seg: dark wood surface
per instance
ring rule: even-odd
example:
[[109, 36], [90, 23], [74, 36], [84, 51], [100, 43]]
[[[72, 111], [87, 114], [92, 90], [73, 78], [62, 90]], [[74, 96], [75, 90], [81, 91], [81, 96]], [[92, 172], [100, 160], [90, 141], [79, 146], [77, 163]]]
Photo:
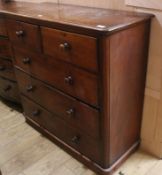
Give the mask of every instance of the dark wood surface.
[[11, 59], [12, 57], [12, 53], [10, 41], [6, 38], [4, 38], [0, 37], [0, 57], [7, 58], [7, 59]]
[[[98, 105], [98, 77], [94, 74], [92, 74], [83, 70], [72, 66], [63, 62], [58, 61], [58, 60], [51, 57], [44, 57], [41, 55], [39, 55], [29, 51], [29, 50], [25, 51], [21, 49], [16, 48], [14, 49], [15, 55], [15, 65], [19, 68], [23, 69], [26, 72], [33, 75], [39, 79], [40, 79], [53, 86], [79, 99], [80, 99], [89, 104], [97, 107]], [[25, 59], [28, 58], [31, 60], [29, 62], [24, 64], [24, 59]]]
[[99, 111], [71, 97], [66, 95], [42, 82], [21, 71], [17, 69], [16, 70], [17, 80], [18, 80], [20, 91], [26, 96], [42, 106], [44, 106], [47, 110], [61, 118], [71, 125], [76, 128], [78, 128], [87, 134], [95, 138], [99, 138], [100, 136], [99, 119]]
[[42, 36], [43, 48], [44, 54], [52, 56], [57, 59], [61, 59], [71, 63], [78, 66], [94, 72], [97, 72], [98, 68], [97, 51], [97, 39], [95, 38], [90, 37], [82, 35], [66, 32], [61, 31], [48, 28], [43, 28], [42, 26], [41, 30]]
[[[111, 77], [110, 82], [110, 129], [110, 163], [113, 164], [136, 140], [140, 139], [140, 132], [142, 116], [145, 84], [147, 61], [148, 47], [146, 47], [148, 42], [150, 23], [146, 23], [140, 25], [135, 28], [130, 29], [124, 32], [119, 33], [110, 37], [110, 73]], [[118, 51], [114, 49], [118, 47]], [[119, 46], [119, 41], [122, 43]], [[123, 49], [127, 47], [127, 50]], [[113, 127], [115, 124], [116, 128]]]
[[12, 51], [12, 47], [9, 39], [6, 25], [6, 21], [2, 15], [0, 18], [0, 96], [4, 98], [2, 99], [8, 100], [12, 102], [20, 103], [20, 97], [18, 87], [16, 81], [14, 70], [14, 67], [12, 61], [13, 55]]
[[[14, 53], [13, 59], [16, 71], [16, 75], [21, 93], [26, 118], [28, 123], [53, 140], [76, 158], [92, 169], [101, 174], [106, 175], [110, 175], [126, 158], [134, 150], [138, 147], [140, 140], [140, 132], [145, 84], [149, 39], [150, 24], [152, 15], [138, 13], [82, 7], [67, 5], [60, 5], [52, 3], [39, 3], [41, 4], [18, 2], [12, 2], [7, 4], [0, 3], [0, 13], [6, 20], [7, 28]], [[70, 120], [67, 115], [67, 111], [70, 116]]]
[[35, 25], [29, 24], [26, 23], [13, 20], [6, 20], [6, 24], [8, 32], [9, 37], [11, 41], [14, 45], [18, 45], [18, 47], [22, 47], [22, 46], [30, 49], [31, 50], [41, 51], [40, 50], [40, 38], [38, 30], [39, 32], [39, 27]]
[[0, 77], [0, 96], [1, 96], [6, 99], [10, 101], [11, 101], [19, 103], [20, 101], [20, 96], [18, 87], [17, 83], [4, 78]]
[[53, 114], [50, 113], [44, 109], [40, 106], [34, 103], [23, 96], [21, 97], [24, 109], [25, 115], [29, 117], [41, 126], [58, 137], [77, 150], [81, 153], [88, 157], [95, 162], [99, 163], [100, 161], [100, 156], [99, 145], [100, 143], [95, 140], [94, 140], [87, 136], [82, 134], [78, 129], [71, 127], [63, 120], [62, 120]]
[[58, 28], [65, 26], [65, 25], [68, 26], [76, 28], [88, 29], [92, 31], [97, 31], [99, 32], [108, 34], [112, 32], [126, 28], [130, 26], [146, 20], [150, 18], [150, 15], [146, 14], [131, 12], [127, 12], [112, 10], [94, 8], [60, 4], [50, 3], [38, 3], [22, 2], [18, 2], [14, 1], [16, 2], [4, 3], [0, 2], [0, 9], [1, 9], [0, 13], [15, 19], [27, 20], [31, 22], [33, 21], [36, 22], [41, 21], [45, 22], [44, 24], [52, 23]]
[[13, 64], [12, 64], [11, 60], [4, 59], [0, 58], [0, 76], [6, 78], [7, 78], [11, 80], [16, 81], [14, 70]]
[[3, 18], [0, 18], [0, 36], [7, 36], [8, 34], [7, 33], [5, 21]]

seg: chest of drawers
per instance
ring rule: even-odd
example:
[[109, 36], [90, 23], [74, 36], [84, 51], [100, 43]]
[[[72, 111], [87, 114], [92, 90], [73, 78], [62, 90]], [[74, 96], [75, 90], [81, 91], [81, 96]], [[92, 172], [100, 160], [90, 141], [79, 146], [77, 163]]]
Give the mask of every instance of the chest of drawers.
[[[13, 3], [1, 4], [0, 13], [5, 21], [7, 27], [7, 31], [14, 53], [13, 62], [15, 67], [16, 77], [19, 85], [24, 113], [27, 122], [87, 166], [98, 173], [106, 175], [111, 174], [138, 146], [140, 142], [140, 131], [143, 103], [147, 63], [148, 49], [151, 15], [100, 9], [89, 8], [66, 5], [59, 5], [51, 3], [43, 3], [37, 4], [31, 3], [11, 2]], [[11, 68], [9, 63], [4, 61], [7, 68]], [[4, 75], [8, 77], [9, 71]], [[2, 27], [0, 31], [4, 32]]]
[[12, 58], [13, 56], [11, 44], [9, 39], [8, 36], [5, 19], [2, 16], [0, 19], [0, 96], [6, 99], [7, 100], [18, 103], [20, 103], [20, 97], [16, 79], [14, 71], [14, 67], [12, 62]]

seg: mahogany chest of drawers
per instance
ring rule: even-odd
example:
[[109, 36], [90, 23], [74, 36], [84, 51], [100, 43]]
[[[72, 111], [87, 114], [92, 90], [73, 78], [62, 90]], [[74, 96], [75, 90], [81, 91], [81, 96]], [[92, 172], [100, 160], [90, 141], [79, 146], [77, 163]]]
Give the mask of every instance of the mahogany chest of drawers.
[[14, 67], [12, 62], [12, 58], [13, 56], [12, 51], [11, 44], [9, 40], [7, 30], [5, 21], [3, 17], [0, 17], [0, 96], [1, 96], [7, 100], [18, 103], [20, 103], [20, 97], [18, 88], [14, 71]]
[[[13, 60], [15, 68], [16, 76], [21, 94], [21, 98], [25, 116], [28, 123], [45, 135], [80, 161], [96, 172], [102, 174], [111, 174], [120, 163], [132, 152], [137, 148], [140, 142], [140, 131], [143, 103], [147, 62], [151, 15], [101, 9], [97, 9], [66, 5], [60, 5], [52, 3], [39, 3], [41, 4], [15, 2], [5, 4], [1, 3], [0, 12], [1, 16], [5, 21], [9, 38], [11, 42], [14, 55]], [[5, 67], [11, 67], [10, 63], [4, 61]], [[9, 76], [9, 72], [6, 72], [5, 76]], [[7, 41], [3, 41], [4, 46]]]

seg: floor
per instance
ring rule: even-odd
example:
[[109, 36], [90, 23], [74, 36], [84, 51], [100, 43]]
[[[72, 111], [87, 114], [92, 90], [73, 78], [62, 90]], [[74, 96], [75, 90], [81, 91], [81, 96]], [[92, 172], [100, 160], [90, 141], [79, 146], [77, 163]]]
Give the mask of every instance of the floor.
[[[0, 102], [0, 167], [3, 175], [95, 175], [95, 174], [70, 156], [51, 142], [42, 136], [36, 131], [26, 124], [23, 115], [7, 106], [4, 103]], [[130, 157], [120, 168], [114, 175], [162, 175], [162, 161], [155, 158], [144, 153], [140, 151], [138, 151]]]

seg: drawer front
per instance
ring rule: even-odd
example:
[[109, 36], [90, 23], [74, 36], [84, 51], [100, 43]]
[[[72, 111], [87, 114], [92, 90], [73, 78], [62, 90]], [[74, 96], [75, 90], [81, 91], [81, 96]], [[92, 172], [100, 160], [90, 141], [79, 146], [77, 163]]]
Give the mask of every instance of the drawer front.
[[15, 82], [15, 75], [13, 65], [11, 61], [9, 60], [1, 59], [0, 57], [0, 76], [7, 78], [11, 80], [14, 80]]
[[21, 68], [28, 73], [29, 73], [42, 80], [61, 90], [90, 104], [96, 106], [98, 106], [98, 82], [97, 84], [98, 79], [96, 75], [87, 72], [69, 65], [56, 60], [52, 58], [48, 57], [45, 58], [40, 55], [39, 55], [32, 53], [27, 52], [23, 52], [16, 50], [15, 55], [15, 59], [16, 57], [15, 63], [17, 66]]
[[80, 128], [82, 131], [91, 136], [97, 138], [99, 138], [99, 112], [96, 110], [72, 98], [60, 92], [40, 81], [33, 78], [19, 70], [16, 70], [16, 74], [19, 86], [20, 91], [25, 95], [33, 100], [45, 108], [52, 113], [55, 114], [60, 117], [66, 121], [71, 125], [74, 127]]
[[25, 114], [28, 117], [53, 134], [81, 153], [93, 160], [97, 162], [100, 160], [99, 155], [100, 149], [99, 151], [99, 146], [98, 142], [85, 135], [84, 135], [78, 130], [68, 126], [63, 120], [61, 120], [57, 117], [48, 112], [38, 105], [24, 97], [23, 95], [22, 97], [22, 103], [24, 108]]
[[0, 18], [0, 36], [7, 36], [7, 32], [6, 28], [5, 21], [4, 19]]
[[12, 55], [12, 52], [10, 42], [9, 40], [4, 38], [0, 38], [0, 57], [2, 57], [6, 58], [11, 59]]
[[17, 85], [18, 84], [9, 80], [7, 80], [3, 78], [0, 77], [0, 96], [4, 97], [6, 99], [11, 101], [20, 102], [20, 99], [19, 90]]
[[39, 30], [38, 26], [17, 21], [13, 20], [7, 20], [7, 27], [10, 40], [19, 47], [25, 48], [29, 48], [36, 51], [40, 51], [40, 37]]
[[42, 34], [43, 46], [44, 53], [47, 55], [53, 56], [55, 58], [64, 60], [73, 64], [87, 69], [96, 72], [98, 68], [97, 65], [97, 42], [95, 38], [90, 37], [82, 35], [65, 32], [53, 29], [47, 28], [42, 27], [41, 30]]

